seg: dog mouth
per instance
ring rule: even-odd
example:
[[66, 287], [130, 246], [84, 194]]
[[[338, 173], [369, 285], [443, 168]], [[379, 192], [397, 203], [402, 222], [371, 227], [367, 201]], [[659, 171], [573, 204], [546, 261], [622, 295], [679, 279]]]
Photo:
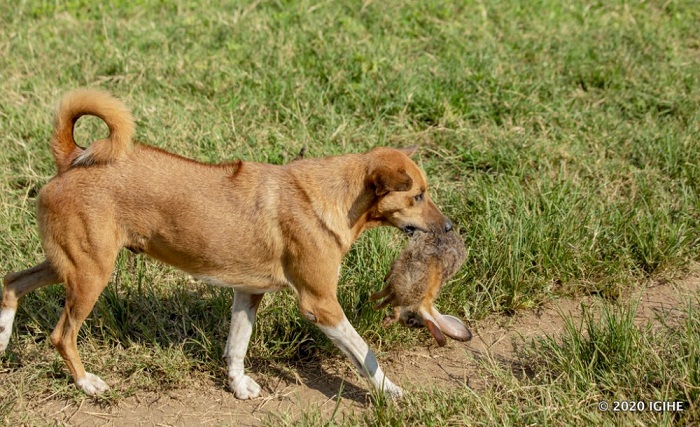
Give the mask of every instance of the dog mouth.
[[414, 225], [408, 224], [410, 225], [405, 225], [398, 228], [401, 230], [407, 235], [411, 237], [417, 232], [425, 232], [427, 231]]
[[413, 236], [413, 235], [416, 230], [416, 228], [415, 227], [411, 225], [407, 225], [400, 228], [403, 232], [409, 236]]
[[431, 233], [438, 234], [447, 233], [453, 230], [452, 222], [448, 222], [448, 224], [444, 226], [444, 229], [440, 228], [440, 226], [429, 226], [428, 228], [424, 228], [414, 225], [416, 224], [396, 225], [396, 226], [407, 235], [411, 238], [416, 232], [425, 233]]

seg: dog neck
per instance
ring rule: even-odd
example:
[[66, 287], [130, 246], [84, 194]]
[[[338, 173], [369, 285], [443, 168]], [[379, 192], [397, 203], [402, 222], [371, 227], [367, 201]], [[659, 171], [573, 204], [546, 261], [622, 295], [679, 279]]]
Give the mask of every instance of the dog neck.
[[[324, 226], [336, 236], [344, 254], [364, 230], [378, 226], [382, 223], [371, 219], [369, 214], [376, 203], [376, 195], [366, 184], [367, 171], [365, 163], [360, 161], [348, 161], [350, 157], [358, 157], [362, 154], [351, 154], [349, 155], [327, 158], [322, 162], [317, 159], [299, 160], [295, 168], [289, 169], [294, 181], [310, 185], [298, 185], [297, 188], [304, 188], [314, 212]], [[316, 195], [309, 192], [324, 193]]]

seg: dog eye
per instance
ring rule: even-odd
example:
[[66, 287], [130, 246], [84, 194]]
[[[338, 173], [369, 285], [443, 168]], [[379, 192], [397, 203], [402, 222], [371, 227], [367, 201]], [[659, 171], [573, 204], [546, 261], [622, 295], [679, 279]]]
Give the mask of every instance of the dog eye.
[[421, 193], [415, 196], [414, 199], [417, 202], [421, 202], [423, 200], [424, 196], [424, 192], [421, 192]]

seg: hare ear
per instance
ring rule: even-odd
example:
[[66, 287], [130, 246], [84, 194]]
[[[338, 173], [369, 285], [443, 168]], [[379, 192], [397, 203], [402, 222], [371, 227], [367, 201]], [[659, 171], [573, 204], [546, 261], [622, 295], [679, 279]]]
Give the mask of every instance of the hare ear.
[[468, 341], [472, 338], [472, 334], [460, 320], [453, 316], [440, 314], [434, 307], [430, 307], [429, 310], [422, 308], [419, 312], [430, 332], [437, 342], [440, 347], [446, 344], [445, 335], [460, 341]]
[[410, 189], [413, 184], [413, 180], [404, 169], [393, 169], [387, 166], [378, 166], [369, 176], [369, 185], [375, 192], [376, 196], [383, 196], [390, 192], [397, 191], [406, 191]]
[[468, 341], [472, 338], [472, 334], [466, 327], [462, 321], [455, 317], [450, 315], [444, 315], [440, 314], [435, 318], [440, 328], [447, 336], [460, 341]]
[[419, 147], [418, 145], [412, 145], [414, 146], [404, 147], [399, 148], [397, 149], [408, 157], [412, 157], [417, 151]]

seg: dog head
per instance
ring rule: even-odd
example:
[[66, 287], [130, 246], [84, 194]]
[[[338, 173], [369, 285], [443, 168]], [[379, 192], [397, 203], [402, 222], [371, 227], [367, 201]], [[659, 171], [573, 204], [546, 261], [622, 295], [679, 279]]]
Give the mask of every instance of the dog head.
[[451, 222], [437, 207], [433, 202], [428, 192], [428, 185], [424, 174], [420, 169], [410, 158], [415, 152], [418, 147], [400, 149], [384, 148], [378, 148], [369, 152], [370, 159], [366, 185], [373, 192], [376, 199], [372, 214], [373, 219], [387, 225], [393, 225], [410, 235], [415, 231], [439, 233], [450, 231], [453, 226]]

